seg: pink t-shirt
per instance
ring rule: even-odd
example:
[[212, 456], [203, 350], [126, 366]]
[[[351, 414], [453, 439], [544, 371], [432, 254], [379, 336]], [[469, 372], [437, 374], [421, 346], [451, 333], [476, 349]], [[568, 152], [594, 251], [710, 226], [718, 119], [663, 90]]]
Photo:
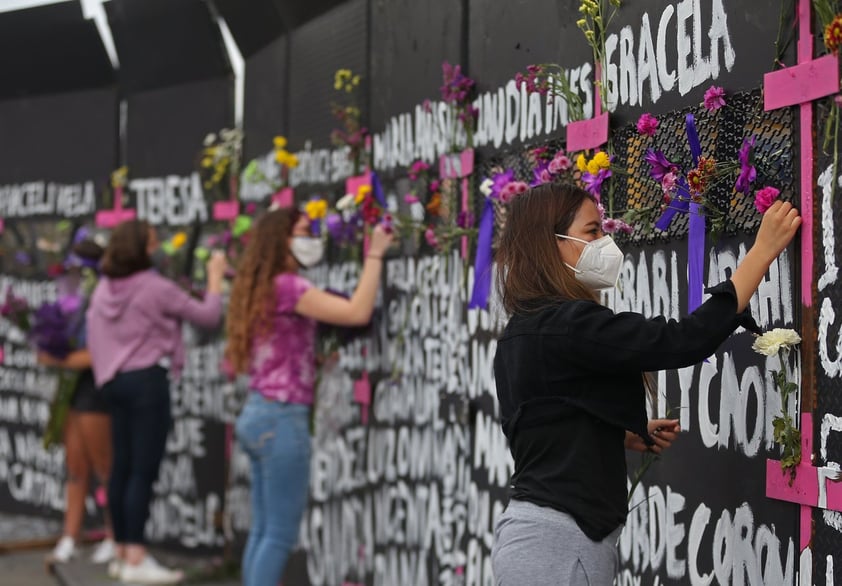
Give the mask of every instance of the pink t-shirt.
[[277, 300], [271, 333], [263, 338], [254, 340], [250, 371], [251, 389], [260, 393], [267, 399], [285, 402], [311, 405], [313, 401], [315, 377], [315, 343], [316, 321], [295, 313], [294, 309], [301, 296], [313, 286], [308, 280], [294, 273], [282, 273], [275, 278], [276, 296]]

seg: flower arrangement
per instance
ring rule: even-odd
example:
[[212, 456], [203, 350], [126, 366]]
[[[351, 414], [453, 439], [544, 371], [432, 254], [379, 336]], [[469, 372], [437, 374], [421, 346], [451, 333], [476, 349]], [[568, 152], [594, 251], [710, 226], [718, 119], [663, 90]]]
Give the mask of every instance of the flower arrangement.
[[334, 89], [344, 98], [339, 102], [331, 103], [331, 113], [340, 124], [340, 128], [334, 129], [330, 135], [332, 143], [337, 146], [343, 146], [349, 149], [349, 158], [352, 162], [354, 175], [359, 174], [362, 164], [362, 156], [365, 150], [367, 138], [369, 134], [368, 129], [362, 125], [362, 118], [361, 111], [358, 105], [361, 77], [349, 69], [338, 69], [334, 77]]
[[[699, 141], [694, 117], [687, 115], [687, 132], [692, 158], [691, 162], [672, 160], [661, 150], [653, 146], [648, 147], [643, 159], [649, 168], [649, 176], [661, 194], [661, 202], [656, 206], [629, 210], [622, 219], [629, 223], [654, 223], [659, 230], [667, 227], [657, 217], [663, 218], [670, 212], [687, 211], [691, 203], [697, 206], [698, 212], [710, 219], [711, 231], [715, 235], [724, 230], [728, 219], [728, 211], [708, 196], [713, 188], [731, 180], [734, 193], [746, 196], [754, 195], [755, 206], [760, 213], [764, 213], [781, 192], [773, 186], [756, 186], [758, 175], [757, 166], [762, 163], [757, 153], [757, 137], [752, 135], [744, 138], [735, 160], [719, 161], [703, 153]], [[637, 121], [636, 128], [639, 135], [650, 140], [656, 139], [659, 123], [657, 117], [645, 112]], [[724, 90], [713, 85], [705, 94], [704, 107], [710, 112], [715, 112], [726, 105]]]
[[[449, 141], [450, 151], [457, 152], [464, 146], [470, 149], [473, 145], [473, 137], [479, 111], [472, 103], [472, 91], [475, 85], [475, 81], [463, 73], [460, 65], [452, 65], [445, 60], [442, 64], [442, 72], [443, 82], [440, 88], [440, 94], [443, 102], [448, 105], [451, 118], [451, 133]], [[460, 139], [463, 132], [465, 137], [464, 142]]]
[[226, 197], [236, 197], [238, 179], [242, 155], [243, 134], [241, 130], [236, 129], [223, 129], [217, 133], [210, 133], [204, 139], [200, 165], [202, 172], [204, 189], [208, 190], [219, 188], [227, 175], [229, 179], [228, 190], [221, 188]]
[[797, 392], [798, 385], [788, 380], [785, 367], [789, 352], [801, 343], [801, 337], [792, 329], [776, 328], [756, 338], [752, 347], [758, 353], [767, 357], [778, 355], [780, 362], [781, 370], [772, 372], [775, 385], [781, 397], [781, 414], [773, 417], [773, 440], [782, 446], [781, 465], [782, 472], [789, 475], [791, 485], [795, 477], [797, 467], [801, 460], [801, 432], [795, 426], [792, 418], [787, 411], [788, 398]]
[[567, 103], [568, 121], [576, 121], [584, 119], [584, 113], [582, 100], [579, 94], [571, 87], [566, 70], [557, 64], [548, 63], [544, 64], [532, 64], [527, 66], [525, 73], [519, 71], [515, 76], [515, 82], [518, 87], [525, 85], [528, 93], [536, 92], [553, 99], [560, 99]]
[[[582, 0], [578, 10], [583, 16], [575, 23], [583, 32], [585, 37], [593, 52], [594, 63], [599, 64], [604, 64], [606, 36], [607, 27], [613, 19], [618, 9], [621, 5], [621, 0]], [[601, 78], [595, 82], [598, 87], [598, 92], [604, 109], [607, 109], [607, 89]]]

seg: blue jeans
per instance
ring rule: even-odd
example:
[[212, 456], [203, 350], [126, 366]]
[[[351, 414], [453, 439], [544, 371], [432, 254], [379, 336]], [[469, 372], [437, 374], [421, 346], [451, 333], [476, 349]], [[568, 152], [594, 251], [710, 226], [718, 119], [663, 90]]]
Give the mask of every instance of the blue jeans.
[[307, 503], [309, 488], [310, 456], [309, 406], [284, 403], [265, 399], [258, 392], [252, 392], [236, 423], [236, 439], [251, 460], [251, 526], [243, 560], [242, 574], [244, 586], [277, 586], [282, 577], [288, 557], [297, 543], [300, 525]]
[[109, 402], [112, 421], [113, 462], [108, 491], [108, 503], [116, 542], [122, 544], [143, 544], [145, 527], [153, 494], [153, 485], [157, 478], [161, 462], [165, 454], [166, 442], [171, 423], [170, 389], [167, 370], [159, 366], [153, 366], [148, 368], [118, 373], [115, 378], [105, 384], [102, 389]]

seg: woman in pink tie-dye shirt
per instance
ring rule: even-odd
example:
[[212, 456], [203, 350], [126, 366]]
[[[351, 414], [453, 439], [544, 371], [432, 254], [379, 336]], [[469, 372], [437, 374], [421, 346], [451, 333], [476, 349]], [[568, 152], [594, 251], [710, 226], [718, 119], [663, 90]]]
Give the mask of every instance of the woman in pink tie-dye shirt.
[[300, 267], [312, 267], [322, 259], [323, 240], [311, 236], [308, 219], [297, 210], [281, 209], [268, 212], [258, 221], [242, 258], [233, 286], [227, 320], [228, 343], [225, 356], [235, 373], [249, 373], [251, 394], [236, 423], [236, 438], [251, 460], [252, 480], [252, 523], [242, 565], [243, 583], [247, 586], [276, 586], [281, 578], [289, 553], [295, 545], [308, 494], [310, 448], [309, 421], [315, 382], [315, 335], [317, 322], [346, 326], [364, 325], [370, 320], [380, 280], [384, 254], [393, 238], [379, 227], [374, 230], [358, 286], [350, 299], [324, 292], [296, 273]]

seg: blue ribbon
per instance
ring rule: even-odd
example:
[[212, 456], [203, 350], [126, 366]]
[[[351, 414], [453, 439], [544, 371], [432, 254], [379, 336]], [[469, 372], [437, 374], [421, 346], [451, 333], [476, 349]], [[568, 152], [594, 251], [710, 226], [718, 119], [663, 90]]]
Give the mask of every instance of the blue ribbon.
[[471, 297], [468, 307], [485, 309], [488, 305], [488, 301], [491, 285], [492, 268], [493, 264], [492, 244], [494, 224], [494, 208], [493, 201], [490, 197], [486, 197], [480, 220], [474, 269], [474, 283]]
[[370, 175], [370, 179], [373, 195], [374, 193], [375, 198], [379, 204], [384, 210], [387, 208], [386, 203], [384, 192], [381, 182], [376, 172], [372, 171]]
[[[688, 311], [692, 312], [702, 303], [706, 221], [700, 205], [690, 201], [691, 195], [686, 181], [682, 178], [678, 185], [678, 196], [657, 220], [655, 226], [661, 230], [667, 230], [677, 212], [689, 213], [688, 258]], [[698, 165], [702, 150], [693, 114], [686, 114], [686, 131], [694, 167]]]

